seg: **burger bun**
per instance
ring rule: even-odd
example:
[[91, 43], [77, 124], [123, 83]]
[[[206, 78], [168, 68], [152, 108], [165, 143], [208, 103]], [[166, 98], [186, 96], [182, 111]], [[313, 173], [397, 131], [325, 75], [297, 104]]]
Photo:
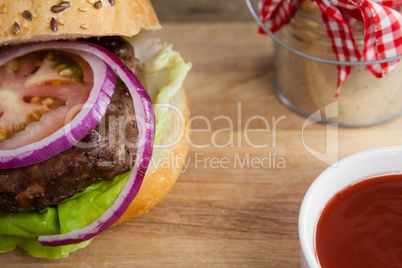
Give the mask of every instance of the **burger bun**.
[[149, 0], [76, 0], [72, 1], [62, 0], [36, 1], [20, 0], [16, 2], [15, 0], [5, 0], [0, 2], [0, 42], [1, 46], [29, 42], [69, 39], [75, 39], [96, 36], [133, 36], [139, 33], [141, 29], [151, 30], [161, 28], [153, 8]]

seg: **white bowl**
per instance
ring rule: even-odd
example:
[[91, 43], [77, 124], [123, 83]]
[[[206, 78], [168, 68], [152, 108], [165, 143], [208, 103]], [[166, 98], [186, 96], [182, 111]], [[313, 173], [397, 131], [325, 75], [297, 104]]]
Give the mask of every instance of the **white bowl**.
[[324, 207], [334, 194], [352, 183], [365, 178], [386, 173], [402, 173], [402, 146], [393, 146], [391, 147], [383, 147], [361, 152], [348, 157], [340, 161], [335, 165], [331, 166], [318, 176], [307, 191], [302, 203], [299, 215], [299, 236], [301, 247], [301, 267], [320, 267], [316, 257], [314, 244], [315, 234], [315, 228], [320, 214]]

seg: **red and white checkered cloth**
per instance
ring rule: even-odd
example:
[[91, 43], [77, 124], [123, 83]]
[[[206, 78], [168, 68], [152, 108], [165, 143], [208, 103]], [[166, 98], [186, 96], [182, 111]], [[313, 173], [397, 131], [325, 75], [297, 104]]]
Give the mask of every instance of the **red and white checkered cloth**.
[[[402, 15], [394, 9], [402, 5], [402, 0], [379, 0], [375, 1], [369, 0], [311, 0], [316, 3], [321, 12], [322, 17], [327, 29], [327, 33], [331, 40], [334, 53], [339, 61], [347, 61], [351, 62], [360, 60], [362, 56], [356, 43], [351, 28], [352, 22], [357, 20], [364, 23], [364, 44], [363, 53], [365, 61], [369, 61], [393, 57], [402, 54]], [[259, 11], [261, 19], [271, 31], [275, 32], [288, 22], [300, 6], [302, 0], [291, 1], [289, 0], [259, 0]], [[380, 64], [370, 65], [366, 67], [375, 75], [380, 78], [392, 71], [398, 62], [396, 61]], [[338, 65], [338, 78], [337, 93], [339, 93], [342, 85], [353, 70], [352, 66]]]

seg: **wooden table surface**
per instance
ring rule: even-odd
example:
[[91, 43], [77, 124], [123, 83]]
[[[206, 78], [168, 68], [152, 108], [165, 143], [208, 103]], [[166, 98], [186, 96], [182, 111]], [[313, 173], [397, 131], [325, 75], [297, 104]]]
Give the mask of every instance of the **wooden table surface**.
[[[188, 166], [166, 198], [148, 213], [137, 219], [106, 231], [100, 235], [87, 247], [73, 253], [67, 259], [51, 260], [33, 259], [20, 250], [0, 255], [1, 266], [36, 267], [131, 267], [135, 266], [176, 267], [299, 267], [298, 214], [304, 194], [317, 175], [338, 159], [363, 150], [383, 146], [402, 144], [402, 117], [381, 125], [364, 128], [332, 128], [316, 123], [302, 129], [306, 119], [290, 111], [277, 100], [271, 84], [273, 56], [273, 43], [269, 37], [258, 35], [255, 23], [244, 22], [240, 23], [216, 23], [166, 24], [156, 35], [172, 43], [185, 59], [193, 63], [193, 68], [185, 83], [192, 108], [193, 129]], [[325, 152], [327, 133], [338, 134], [329, 140], [331, 147]], [[311, 150], [326, 153], [326, 157], [317, 158], [311, 154]]]

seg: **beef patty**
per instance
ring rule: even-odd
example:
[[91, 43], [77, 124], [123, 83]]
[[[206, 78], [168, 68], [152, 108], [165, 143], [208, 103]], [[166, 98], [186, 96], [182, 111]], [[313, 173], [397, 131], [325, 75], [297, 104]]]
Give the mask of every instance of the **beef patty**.
[[[118, 78], [115, 91], [111, 98], [111, 102], [103, 119], [90, 133], [74, 146], [51, 158], [42, 162], [23, 167], [12, 169], [0, 170], [0, 213], [24, 212], [32, 210], [41, 210], [49, 206], [55, 205], [68, 198], [84, 190], [96, 181], [113, 179], [117, 175], [128, 171], [132, 166], [135, 160], [136, 149], [135, 145], [138, 139], [138, 130], [136, 125], [132, 99], [125, 85]], [[123, 51], [124, 60], [138, 76], [140, 63], [134, 57], [132, 47], [123, 42], [125, 52]], [[120, 52], [121, 48], [116, 47]]]

